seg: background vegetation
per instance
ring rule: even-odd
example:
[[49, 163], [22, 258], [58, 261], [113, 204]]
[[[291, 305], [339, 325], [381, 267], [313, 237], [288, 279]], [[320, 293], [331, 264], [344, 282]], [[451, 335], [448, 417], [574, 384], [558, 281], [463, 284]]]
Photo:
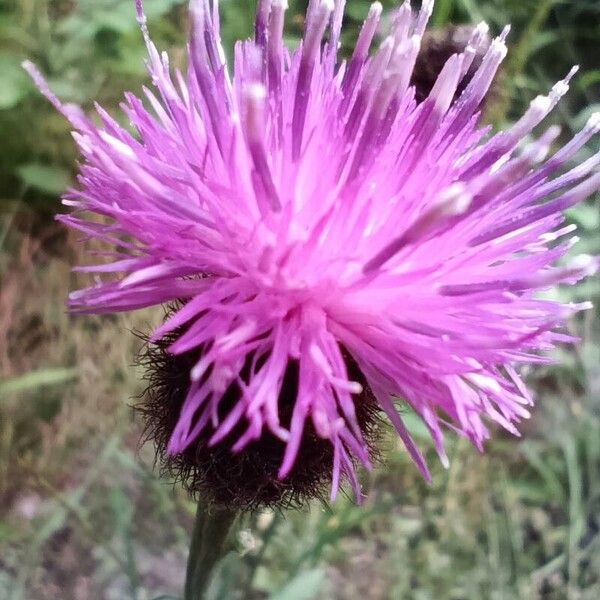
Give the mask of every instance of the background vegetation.
[[[69, 267], [82, 260], [80, 243], [51, 221], [59, 207], [58, 196], [73, 179], [75, 153], [66, 123], [40, 97], [20, 68], [22, 58], [32, 58], [46, 73], [54, 90], [63, 98], [91, 108], [94, 98], [115, 111], [124, 90], [137, 90], [145, 79], [142, 44], [129, 0], [1, 0], [0, 11], [0, 598], [31, 600], [145, 599], [177, 597], [182, 582], [188, 535], [194, 508], [181, 491], [158, 479], [152, 467], [152, 448], [138, 446], [140, 429], [128, 405], [141, 388], [140, 373], [130, 364], [140, 342], [126, 331], [147, 328], [160, 319], [159, 311], [116, 317], [73, 318], [64, 313], [64, 296], [79, 283]], [[365, 483], [370, 490], [367, 505], [359, 509], [343, 498], [332, 507], [316, 505], [304, 513], [260, 514], [246, 522], [213, 585], [213, 598], [290, 600], [331, 599], [542, 599], [595, 600], [600, 597], [600, 326], [596, 309], [570, 324], [583, 340], [575, 348], [558, 351], [559, 366], [533, 371], [528, 378], [538, 395], [538, 407], [520, 442], [498, 433], [482, 457], [461, 441], [451, 443], [452, 467], [444, 472], [430, 454], [435, 484], [427, 488], [391, 435], [385, 461]], [[488, 20], [494, 32], [512, 22], [511, 51], [489, 117], [497, 125], [512, 119], [537, 92], [545, 91], [575, 63], [583, 66], [570, 94], [554, 115], [567, 137], [600, 108], [600, 1], [591, 0], [437, 0], [434, 25]], [[181, 0], [145, 0], [154, 39], [182, 62], [186, 11]], [[580, 231], [579, 253], [600, 251], [598, 197], [570, 212]], [[225, 45], [250, 32], [253, 1], [222, 0]], [[368, 5], [364, 0], [349, 0], [345, 45], [350, 45]], [[598, 278], [575, 289], [556, 290], [564, 299], [600, 298]], [[289, 13], [291, 44], [301, 31], [303, 2], [292, 0]], [[429, 448], [428, 439], [414, 422], [413, 432]]]

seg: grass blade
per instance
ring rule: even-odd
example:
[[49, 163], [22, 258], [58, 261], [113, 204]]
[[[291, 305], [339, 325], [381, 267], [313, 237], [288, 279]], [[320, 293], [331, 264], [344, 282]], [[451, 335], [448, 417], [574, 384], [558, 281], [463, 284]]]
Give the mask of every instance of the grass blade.
[[15, 378], [0, 380], [0, 397], [10, 394], [12, 394], [48, 386], [53, 386], [77, 379], [79, 371], [75, 368], [56, 368], [54, 369], [42, 369], [30, 372]]

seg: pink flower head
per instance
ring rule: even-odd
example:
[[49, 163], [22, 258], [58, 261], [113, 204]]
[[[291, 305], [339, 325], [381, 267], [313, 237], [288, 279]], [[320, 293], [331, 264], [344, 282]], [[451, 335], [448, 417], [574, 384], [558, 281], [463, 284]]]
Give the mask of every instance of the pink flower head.
[[[310, 0], [303, 41], [293, 52], [282, 42], [286, 0], [258, 0], [254, 39], [236, 43], [234, 64], [228, 69], [220, 41], [218, 0], [192, 0], [187, 72], [174, 71], [149, 38], [140, 0], [136, 10], [149, 54], [148, 68], [155, 90], [143, 89], [144, 100], [127, 93], [121, 108], [136, 132], [130, 134], [98, 106], [99, 128], [77, 108], [60, 104], [31, 64], [25, 65], [44, 93], [70, 121], [83, 159], [78, 186], [63, 199], [75, 211], [59, 217], [63, 223], [113, 247], [114, 262], [80, 269], [97, 274], [96, 284], [70, 295], [69, 306], [77, 313], [111, 313], [182, 300], [181, 307], [154, 333], [154, 340], [182, 330], [169, 349], [175, 355], [203, 348], [190, 373], [189, 391], [169, 444], [169, 453], [182, 453], [208, 425], [215, 430], [209, 443], [216, 444], [242, 423], [244, 429], [231, 450], [237, 453], [269, 431], [286, 445], [278, 476], [284, 480], [293, 468], [307, 422], [332, 445], [332, 498], [345, 477], [360, 498], [355, 466], [370, 467], [368, 449], [356, 417], [354, 399], [362, 385], [349, 379], [343, 351], [353, 358], [423, 476], [430, 480], [428, 469], [393, 402], [395, 397], [411, 407], [426, 426], [444, 465], [443, 427], [468, 438], [481, 451], [492, 421], [517, 435], [516, 423], [528, 416], [532, 401], [517, 371], [517, 365], [548, 362], [544, 355], [554, 344], [574, 340], [559, 329], [567, 317], [589, 304], [567, 305], [539, 297], [538, 292], [559, 283], [574, 284], [597, 266], [589, 257], [564, 268], [555, 265], [571, 246], [573, 227], [564, 225], [564, 211], [600, 188], [599, 154], [567, 172], [556, 174], [600, 129], [600, 118], [596, 114], [578, 135], [548, 158], [557, 130], [551, 127], [536, 140], [522, 144], [565, 94], [575, 69], [545, 96], [537, 97], [515, 125], [495, 135], [480, 126], [478, 109], [506, 53], [507, 29], [493, 42], [464, 92], [454, 97], [488, 31], [480, 24], [465, 50], [449, 58], [429, 96], [418, 104], [409, 81], [434, 2], [425, 0], [417, 13], [405, 1], [392, 16], [390, 34], [372, 51], [382, 11], [380, 2], [372, 4], [351, 57], [341, 61], [337, 55], [345, 1]], [[283, 425], [277, 400], [287, 364], [298, 362], [297, 392], [290, 423]], [[240, 386], [240, 398], [224, 417], [218, 405], [232, 382]]]

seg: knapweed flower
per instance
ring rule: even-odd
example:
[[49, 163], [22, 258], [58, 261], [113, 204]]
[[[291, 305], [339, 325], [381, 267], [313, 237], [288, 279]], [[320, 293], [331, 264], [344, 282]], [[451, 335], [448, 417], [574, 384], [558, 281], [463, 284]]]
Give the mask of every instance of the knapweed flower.
[[[98, 107], [99, 127], [75, 107], [60, 104], [31, 65], [27, 67], [49, 99], [70, 119], [83, 160], [78, 185], [63, 201], [75, 211], [59, 220], [112, 247], [113, 262], [80, 269], [97, 274], [95, 285], [71, 294], [69, 304], [76, 313], [111, 313], [166, 303], [175, 307], [152, 339], [177, 384], [159, 398], [176, 395], [177, 415], [161, 430], [169, 455], [210, 462], [212, 447], [274, 465], [281, 486], [303, 468], [305, 445], [315, 441], [330, 450], [321, 455], [335, 495], [343, 478], [361, 495], [355, 467], [372, 462], [362, 414], [364, 393], [387, 415], [424, 478], [431, 478], [424, 459], [405, 426], [397, 402], [412, 409], [428, 429], [442, 463], [447, 464], [443, 440], [444, 428], [467, 438], [481, 451], [491, 422], [517, 434], [516, 424], [528, 415], [532, 400], [518, 373], [520, 365], [547, 362], [546, 350], [573, 339], [560, 329], [565, 319], [588, 304], [565, 305], [537, 293], [559, 283], [574, 284], [596, 267], [594, 259], [582, 259], [570, 266], [556, 266], [573, 242], [571, 225], [564, 225], [564, 211], [599, 189], [598, 154], [565, 173], [563, 168], [600, 129], [597, 115], [563, 147], [547, 158], [558, 131], [552, 127], [535, 140], [529, 136], [565, 94], [575, 69], [544, 96], [537, 97], [522, 117], [507, 130], [494, 134], [479, 124], [479, 108], [506, 53], [507, 29], [489, 44], [486, 25], [477, 26], [465, 50], [448, 58], [429, 94], [419, 102], [410, 81], [433, 2], [425, 0], [417, 13], [405, 1], [392, 16], [388, 35], [373, 49], [383, 7], [372, 4], [351, 56], [341, 61], [338, 51], [345, 1], [310, 0], [303, 40], [292, 52], [282, 42], [286, 0], [258, 0], [254, 39], [238, 43], [229, 69], [220, 43], [218, 1], [192, 0], [187, 72], [172, 69], [150, 40], [140, 1], [136, 9], [149, 54], [148, 67], [155, 90], [143, 89], [144, 100], [127, 93], [122, 109], [135, 131], [131, 133]], [[467, 85], [463, 83], [484, 43], [489, 46]], [[257, 447], [269, 457], [249, 453]]]

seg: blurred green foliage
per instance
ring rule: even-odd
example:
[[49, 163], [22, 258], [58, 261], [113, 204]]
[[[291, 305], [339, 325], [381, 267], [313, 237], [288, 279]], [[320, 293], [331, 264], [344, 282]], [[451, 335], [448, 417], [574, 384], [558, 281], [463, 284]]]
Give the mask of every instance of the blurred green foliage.
[[[115, 113], [124, 90], [137, 90], [146, 79], [143, 46], [130, 0], [2, 0], [0, 8], [0, 342], [0, 433], [0, 598], [44, 600], [176, 598], [180, 587], [193, 505], [178, 489], [171, 489], [152, 472], [152, 449], [137, 450], [138, 431], [126, 403], [138, 390], [139, 374], [129, 367], [135, 344], [122, 331], [133, 324], [120, 318], [69, 319], [62, 309], [71, 259], [31, 248], [21, 231], [9, 229], [15, 214], [26, 210], [46, 225], [58, 206], [59, 193], [73, 180], [76, 157], [66, 122], [40, 97], [19, 65], [27, 57], [38, 64], [61, 99], [91, 108], [95, 99]], [[558, 366], [539, 369], [528, 378], [539, 399], [535, 415], [519, 443], [498, 433], [482, 457], [461, 441], [450, 441], [451, 469], [434, 466], [434, 486], [427, 488], [391, 435], [386, 462], [364, 481], [370, 493], [363, 508], [342, 497], [333, 507], [316, 505], [302, 513], [264, 513], [248, 518], [212, 584], [211, 599], [309, 600], [313, 598], [389, 600], [511, 600], [597, 600], [600, 596], [600, 328], [596, 310], [570, 324], [583, 341], [573, 349], [557, 352]], [[580, 128], [591, 113], [600, 110], [600, 2], [596, 0], [437, 0], [433, 25], [487, 20], [495, 34], [507, 23], [513, 23], [505, 74], [490, 117], [497, 125], [513, 120], [537, 93], [545, 92], [575, 64], [582, 65], [571, 91], [551, 118], [563, 125], [565, 138]], [[152, 34], [159, 47], [168, 49], [175, 64], [183, 64], [186, 17], [184, 0], [144, 0]], [[235, 40], [251, 35], [254, 1], [222, 0], [223, 41], [229, 52]], [[579, 252], [600, 253], [600, 215], [597, 197], [569, 212], [580, 231]], [[342, 52], [348, 54], [369, 4], [365, 0], [348, 0]], [[287, 29], [290, 46], [298, 43], [306, 0], [290, 0]], [[553, 291], [565, 300], [600, 299], [598, 277], [578, 287]], [[431, 445], [414, 421], [411, 430], [425, 448]], [[596, 140], [583, 154], [599, 151]], [[383, 0], [386, 9], [395, 7], [395, 0]]]
[[[7, 0], [0, 5], [0, 137], [3, 143], [0, 152], [0, 188], [3, 200], [28, 199], [38, 208], [52, 210], [56, 208], [55, 198], [71, 180], [75, 156], [67, 124], [40, 96], [20, 66], [25, 58], [32, 60], [43, 70], [53, 90], [64, 102], [74, 102], [90, 108], [94, 100], [114, 108], [126, 89], [140, 87], [145, 75], [145, 53], [135, 17], [133, 2], [118, 0]], [[162, 44], [181, 44], [183, 39], [181, 23], [173, 9], [182, 4], [181, 0], [147, 0], [144, 5], [148, 16], [153, 22], [153, 31]]]

